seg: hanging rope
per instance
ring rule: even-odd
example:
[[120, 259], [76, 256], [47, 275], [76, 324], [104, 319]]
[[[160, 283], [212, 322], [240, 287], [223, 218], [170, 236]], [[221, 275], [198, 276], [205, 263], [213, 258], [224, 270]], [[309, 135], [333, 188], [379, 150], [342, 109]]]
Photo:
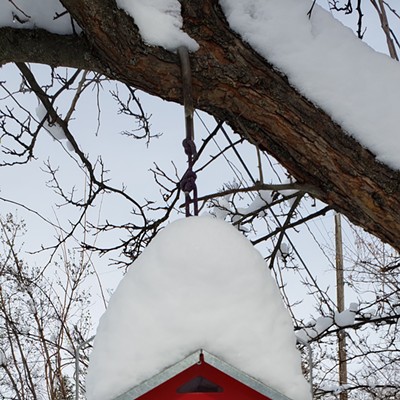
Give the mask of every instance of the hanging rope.
[[[196, 181], [197, 176], [193, 169], [194, 162], [197, 155], [196, 147], [194, 141], [194, 128], [193, 117], [194, 111], [192, 93], [192, 88], [191, 71], [188, 51], [186, 47], [182, 46], [178, 48], [178, 54], [180, 59], [182, 79], [183, 89], [183, 95], [185, 118], [186, 137], [182, 143], [185, 153], [188, 157], [188, 167], [180, 182], [180, 188], [185, 194], [185, 203], [186, 217], [191, 216], [190, 209], [190, 204], [193, 203], [193, 211], [194, 215], [198, 215], [198, 201]], [[193, 199], [191, 198], [190, 193], [193, 192]]]

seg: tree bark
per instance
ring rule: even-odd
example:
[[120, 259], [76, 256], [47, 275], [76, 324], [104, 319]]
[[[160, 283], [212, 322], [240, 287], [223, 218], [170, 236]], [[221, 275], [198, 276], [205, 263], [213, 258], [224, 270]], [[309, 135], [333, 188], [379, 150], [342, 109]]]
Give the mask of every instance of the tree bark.
[[[399, 250], [400, 224], [400, 174], [377, 161], [373, 155], [345, 132], [324, 112], [298, 93], [289, 83], [286, 77], [278, 71], [230, 30], [222, 12], [215, 0], [181, 0], [185, 31], [200, 44], [200, 49], [191, 55], [194, 106], [226, 122], [237, 132], [249, 141], [256, 143], [277, 159], [301, 183], [306, 183], [314, 188], [311, 194], [333, 207], [352, 221]], [[115, 0], [62, 0], [63, 4], [83, 29], [82, 36], [61, 37], [37, 31], [25, 32], [3, 27], [8, 39], [0, 38], [0, 63], [15, 61], [38, 62], [93, 70], [167, 100], [182, 103], [182, 86], [178, 56], [161, 48], [148, 46], [143, 43], [133, 20], [124, 12], [116, 7]], [[26, 41], [29, 52], [24, 52], [10, 44], [16, 38]], [[53, 37], [58, 39], [59, 47], [53, 46], [46, 51], [44, 45]], [[68, 50], [76, 43], [75, 52]], [[34, 48], [41, 49], [39, 54]]]

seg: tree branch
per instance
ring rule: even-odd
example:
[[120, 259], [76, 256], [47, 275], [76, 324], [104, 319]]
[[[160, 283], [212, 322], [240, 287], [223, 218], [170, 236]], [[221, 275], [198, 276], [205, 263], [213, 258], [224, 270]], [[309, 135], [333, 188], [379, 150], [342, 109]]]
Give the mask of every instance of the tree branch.
[[[400, 224], [400, 173], [378, 162], [373, 155], [345, 132], [325, 113], [299, 94], [279, 72], [231, 31], [217, 2], [210, 0], [200, 1], [182, 0], [182, 13], [185, 31], [199, 43], [200, 49], [191, 56], [194, 106], [213, 115], [219, 120], [224, 120], [238, 133], [275, 157], [300, 184], [305, 183], [318, 188], [317, 197], [348, 217], [354, 223], [374, 234], [399, 250]], [[88, 0], [61, 0], [64, 5], [83, 30], [83, 36], [58, 38], [52, 36], [64, 49], [57, 50], [56, 45], [50, 43], [48, 34], [36, 31], [16, 32], [5, 27], [0, 33], [2, 47], [8, 51], [2, 57], [2, 63], [15, 60], [47, 63], [51, 65], [62, 65], [97, 71], [107, 76], [167, 100], [182, 103], [182, 85], [177, 55], [158, 47], [145, 46], [131, 17], [117, 7], [114, 0], [95, 2]], [[25, 38], [36, 51], [24, 44]], [[49, 43], [50, 49], [45, 49], [44, 43]], [[14, 40], [13, 45], [6, 41]]]
[[11, 62], [27, 62], [45, 64], [52, 66], [62, 66], [95, 71], [99, 72], [105, 69], [93, 52], [84, 36], [77, 36], [73, 35], [67, 36], [54, 34], [41, 29], [30, 30], [28, 29], [16, 29], [8, 27], [2, 27], [0, 30], [0, 66], [4, 65]]

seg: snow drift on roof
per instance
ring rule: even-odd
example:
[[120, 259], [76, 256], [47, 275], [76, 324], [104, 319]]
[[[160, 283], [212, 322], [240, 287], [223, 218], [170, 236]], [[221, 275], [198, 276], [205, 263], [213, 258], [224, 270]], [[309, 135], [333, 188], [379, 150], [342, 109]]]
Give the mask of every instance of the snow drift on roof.
[[159, 233], [149, 246], [131, 267], [112, 297], [108, 309], [101, 319], [91, 356], [87, 379], [87, 400], [109, 400], [146, 380], [200, 348], [207, 350], [232, 365], [285, 395], [296, 400], [310, 399], [309, 385], [301, 374], [300, 356], [295, 346], [295, 338], [290, 317], [281, 300], [279, 292], [261, 256], [240, 232], [224, 222], [206, 217], [193, 217], [173, 223]]

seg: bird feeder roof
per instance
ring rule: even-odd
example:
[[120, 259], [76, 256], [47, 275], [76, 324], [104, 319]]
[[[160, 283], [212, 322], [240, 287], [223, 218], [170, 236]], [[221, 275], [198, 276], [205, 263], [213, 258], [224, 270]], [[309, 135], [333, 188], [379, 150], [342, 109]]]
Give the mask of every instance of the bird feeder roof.
[[127, 391], [113, 400], [134, 400], [142, 397], [144, 400], [144, 395], [159, 387], [165, 383], [172, 380], [177, 376], [191, 367], [204, 363], [208, 366], [221, 372], [249, 389], [249, 391], [254, 391], [269, 400], [291, 400], [291, 399], [241, 371], [212, 354], [204, 350], [197, 350], [179, 362], [167, 368], [158, 374]]

